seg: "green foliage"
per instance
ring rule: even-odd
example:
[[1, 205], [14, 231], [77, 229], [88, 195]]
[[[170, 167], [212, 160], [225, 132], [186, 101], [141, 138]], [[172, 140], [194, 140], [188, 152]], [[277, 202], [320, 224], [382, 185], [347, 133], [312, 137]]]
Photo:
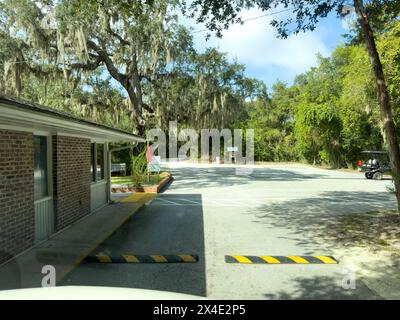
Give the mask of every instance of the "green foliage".
[[[23, 97], [38, 98], [31, 92], [49, 89], [48, 82], [54, 83], [62, 87], [59, 94], [56, 88], [50, 88], [55, 97], [50, 100], [50, 106], [72, 108], [74, 113], [96, 120], [100, 118], [103, 122], [116, 122], [118, 126], [126, 128], [129, 120], [131, 130], [142, 131], [144, 121], [154, 110], [145, 103], [144, 85], [153, 82], [157, 75], [167, 73], [170, 64], [181, 59], [183, 51], [191, 49], [191, 37], [187, 31], [177, 23], [177, 16], [173, 9], [177, 6], [177, 0], [147, 1], [85, 1], [79, 0], [57, 1], [5, 0], [0, 3], [0, 64], [5, 66], [0, 79], [0, 90]], [[30, 88], [34, 76], [37, 80], [34, 88]]]
[[[253, 128], [255, 132], [255, 159], [265, 161], [282, 161], [303, 160], [313, 163], [324, 163], [336, 167], [354, 164], [362, 149], [383, 149], [385, 144], [376, 92], [376, 87], [369, 59], [358, 32], [344, 45], [338, 46], [329, 58], [319, 56], [317, 66], [298, 76], [292, 86], [277, 81], [268, 97], [264, 82], [246, 77], [243, 64], [228, 61], [227, 55], [211, 48], [200, 54], [194, 50], [190, 31], [178, 24], [176, 10], [179, 0], [142, 0], [136, 1], [84, 0], [57, 1], [5, 0], [0, 2], [0, 91], [129, 131], [137, 129], [139, 119], [146, 119], [146, 130], [156, 126], [167, 130], [169, 121], [176, 119], [181, 127], [202, 128]], [[285, 20], [272, 22], [281, 37], [286, 37], [290, 30], [297, 32], [313, 29], [320, 18], [335, 10], [339, 12], [344, 1], [290, 0], [244, 1], [194, 0], [189, 5], [192, 14], [218, 33], [222, 27], [239, 20], [238, 13], [248, 6], [257, 6], [269, 12], [282, 3], [285, 11], [291, 9], [293, 16]], [[374, 31], [391, 99], [395, 121], [400, 129], [400, 23], [398, 19], [400, 7], [398, 2], [374, 0], [365, 4]], [[143, 183], [147, 168], [145, 151], [136, 150], [133, 157], [129, 151], [123, 152], [118, 161], [127, 163], [136, 184]]]
[[397, 123], [399, 123], [400, 103], [400, 85], [399, 87], [400, 79], [400, 22], [398, 21], [389, 25], [389, 31], [384, 34], [379, 38], [378, 44], [378, 49], [381, 54], [381, 59], [384, 66], [384, 70], [385, 74], [388, 84], [388, 89], [390, 93], [392, 101], [394, 112], [397, 119]]
[[314, 30], [316, 25], [321, 18], [325, 18], [330, 12], [335, 11], [340, 14], [342, 7], [348, 1], [342, 0], [301, 0], [236, 0], [181, 0], [184, 4], [184, 13], [190, 17], [196, 17], [197, 22], [204, 23], [209, 30], [216, 32], [216, 36], [221, 36], [224, 28], [228, 28], [230, 24], [241, 22], [240, 13], [245, 9], [251, 7], [256, 7], [268, 13], [276, 12], [285, 10], [287, 13], [282, 20], [272, 19], [270, 24], [276, 28], [280, 37], [286, 38], [290, 32], [296, 33], [309, 30]]
[[[262, 82], [244, 77], [244, 65], [229, 62], [226, 56], [215, 49], [209, 49], [203, 55], [195, 52], [189, 30], [178, 23], [175, 9], [179, 1], [175, 0], [149, 1], [72, 0], [54, 2], [26, 0], [4, 0], [0, 4], [0, 64], [0, 91], [8, 93], [92, 120], [129, 131], [137, 131], [144, 135], [143, 130], [158, 126], [165, 128], [170, 120], [177, 120], [183, 125], [197, 128], [206, 127], [224, 127], [242, 114], [245, 99], [265, 94], [265, 86]], [[141, 126], [141, 120], [146, 120], [146, 127]]]
[[265, 84], [257, 80], [246, 78], [244, 74], [245, 69], [243, 65], [229, 62], [225, 54], [219, 52], [215, 49], [209, 49], [203, 54], [191, 53], [184, 62], [176, 64], [169, 76], [161, 79], [149, 97], [149, 102], [157, 110], [155, 118], [159, 127], [167, 130], [169, 121], [177, 120], [183, 126], [199, 129], [204, 128], [224, 128], [244, 115], [245, 100], [266, 95]]
[[[241, 128], [255, 128], [255, 160], [272, 161], [288, 161], [302, 159], [314, 164], [327, 164], [333, 167], [354, 166], [360, 156], [362, 150], [377, 150], [385, 148], [374, 79], [369, 63], [369, 59], [364, 47], [358, 44], [337, 46], [330, 58], [319, 57], [319, 64], [304, 74], [297, 76], [294, 84], [290, 87], [279, 82], [275, 84], [270, 99], [262, 99], [246, 104], [246, 118], [239, 122]], [[392, 102], [396, 122], [400, 124], [400, 52], [400, 21], [391, 24], [387, 31], [378, 37], [377, 43], [381, 56]]]
[[156, 185], [165, 177], [162, 172], [161, 174], [154, 174], [150, 175], [149, 180], [148, 180], [147, 176], [143, 176], [143, 180], [139, 181], [139, 186], [130, 176], [122, 177], [112, 177], [111, 180], [112, 184], [116, 184], [121, 185], [121, 184], [130, 186], [135, 186], [135, 185], [140, 187], [142, 183], [145, 184], [152, 185]]
[[256, 100], [246, 103], [246, 107], [247, 115], [244, 121], [236, 123], [234, 126], [244, 129], [250, 128], [254, 129], [254, 153], [256, 161], [281, 161], [296, 160], [297, 156], [294, 152], [293, 121], [293, 117], [289, 111], [291, 107], [291, 103], [290, 99], [293, 98], [294, 90], [288, 90], [285, 84], [278, 82], [274, 87], [273, 94], [271, 98], [260, 96]]

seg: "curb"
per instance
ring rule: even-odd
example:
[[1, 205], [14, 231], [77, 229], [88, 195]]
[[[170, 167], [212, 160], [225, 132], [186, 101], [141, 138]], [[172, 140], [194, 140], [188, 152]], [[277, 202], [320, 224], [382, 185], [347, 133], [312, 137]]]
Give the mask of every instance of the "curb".
[[157, 185], [143, 185], [134, 187], [134, 186], [129, 187], [128, 185], [122, 185], [118, 187], [112, 187], [112, 192], [122, 192], [122, 193], [126, 192], [130, 192], [151, 193], [159, 193], [161, 189], [173, 179], [171, 173], [167, 172], [165, 172], [165, 176], [159, 181]]

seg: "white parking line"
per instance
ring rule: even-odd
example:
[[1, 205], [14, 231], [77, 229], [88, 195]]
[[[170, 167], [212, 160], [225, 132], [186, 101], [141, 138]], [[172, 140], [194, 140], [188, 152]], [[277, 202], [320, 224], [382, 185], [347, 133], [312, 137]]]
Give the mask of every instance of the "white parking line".
[[194, 201], [186, 199], [178, 198], [179, 200], [184, 201], [198, 205], [202, 205], [200, 204], [202, 203]]
[[[158, 197], [160, 198], [155, 198], [148, 202], [147, 205], [151, 204], [155, 205], [164, 206], [202, 206], [225, 207], [250, 207], [267, 206], [273, 203], [278, 203], [282, 201], [288, 201], [289, 199], [285, 199], [281, 197], [271, 197], [263, 199], [250, 199], [248, 198], [231, 200], [233, 199], [217, 199], [203, 198], [200, 200], [196, 200], [200, 198], [192, 198], [192, 199], [176, 197]], [[330, 203], [330, 200], [323, 201], [326, 203]], [[292, 200], [298, 200], [296, 199], [290, 199]]]
[[155, 200], [160, 201], [161, 201], [169, 203], [175, 205], [183, 205], [169, 200], [167, 200], [163, 198], [158, 198]]
[[173, 198], [174, 201], [167, 200], [162, 198], [158, 198], [153, 200], [152, 204], [160, 206], [202, 206], [225, 207], [252, 207], [260, 205], [260, 203], [248, 202], [244, 201], [218, 200], [206, 199], [201, 202], [192, 201], [187, 199], [177, 198]]

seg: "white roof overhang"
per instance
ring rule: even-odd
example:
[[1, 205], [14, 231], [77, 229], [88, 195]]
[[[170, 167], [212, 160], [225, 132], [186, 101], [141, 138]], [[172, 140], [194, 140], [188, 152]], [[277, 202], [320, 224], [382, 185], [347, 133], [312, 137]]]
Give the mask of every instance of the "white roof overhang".
[[1, 100], [0, 105], [0, 129], [4, 129], [37, 133], [44, 132], [51, 134], [67, 135], [108, 142], [146, 142], [145, 138], [123, 131], [71, 116], [59, 112], [28, 105], [26, 106], [18, 106], [19, 102], [10, 104]]

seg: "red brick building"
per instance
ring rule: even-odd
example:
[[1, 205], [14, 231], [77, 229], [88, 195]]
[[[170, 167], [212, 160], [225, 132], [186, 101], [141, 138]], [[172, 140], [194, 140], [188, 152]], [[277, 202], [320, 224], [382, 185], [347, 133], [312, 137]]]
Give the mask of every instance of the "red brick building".
[[72, 116], [52, 109], [0, 95], [0, 264], [38, 243], [45, 240], [54, 233], [59, 231], [105, 205], [110, 201], [110, 160], [109, 143], [122, 142], [129, 144], [146, 141], [144, 139], [129, 133]]

